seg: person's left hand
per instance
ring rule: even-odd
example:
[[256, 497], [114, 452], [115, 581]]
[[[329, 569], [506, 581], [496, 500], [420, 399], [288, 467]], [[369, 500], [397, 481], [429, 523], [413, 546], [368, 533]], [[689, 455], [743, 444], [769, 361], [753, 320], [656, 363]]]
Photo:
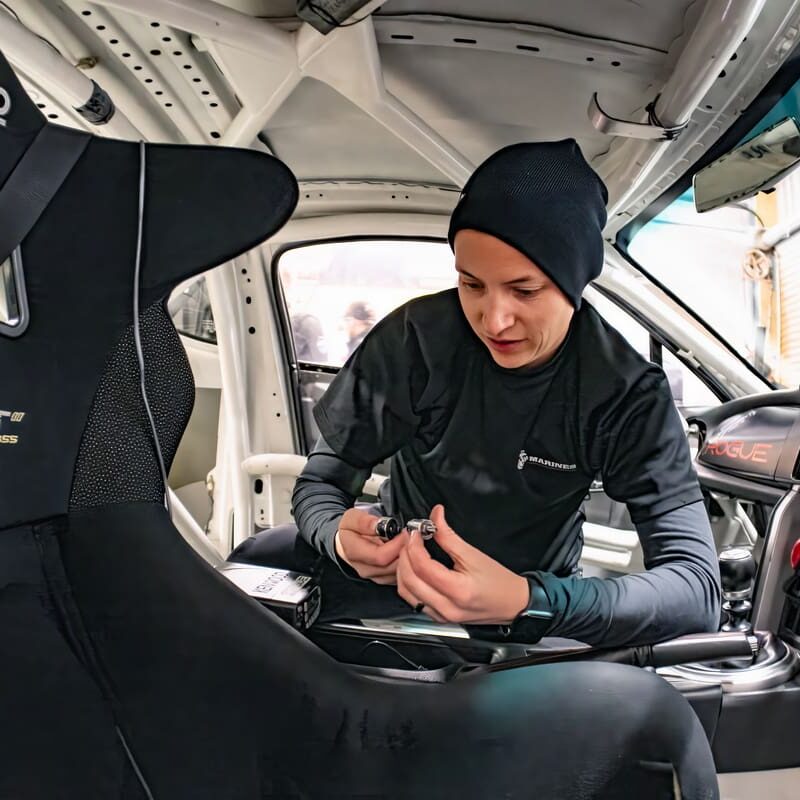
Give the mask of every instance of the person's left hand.
[[513, 572], [462, 539], [446, 522], [443, 505], [436, 505], [431, 513], [431, 519], [438, 528], [433, 540], [453, 559], [454, 567], [450, 569], [430, 557], [418, 532], [413, 532], [407, 545], [399, 556], [397, 570], [398, 594], [413, 607], [423, 606], [421, 610], [437, 621], [464, 624], [509, 624], [529, 603], [529, 587], [527, 579]]

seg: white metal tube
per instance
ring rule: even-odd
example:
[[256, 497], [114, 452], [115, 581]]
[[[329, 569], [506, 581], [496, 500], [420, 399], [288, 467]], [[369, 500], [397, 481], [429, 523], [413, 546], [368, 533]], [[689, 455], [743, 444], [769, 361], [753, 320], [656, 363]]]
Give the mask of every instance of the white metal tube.
[[366, 19], [357, 26], [339, 29], [329, 35], [330, 41], [313, 54], [305, 41], [316, 41], [307, 33], [298, 33], [299, 64], [303, 73], [328, 84], [368, 114], [438, 169], [457, 186], [463, 186], [472, 171], [474, 165], [420, 117], [385, 89], [373, 23], [371, 19]]
[[0, 48], [9, 60], [20, 67], [29, 76], [41, 85], [51, 88], [73, 108], [79, 108], [86, 104], [93, 94], [92, 81], [81, 72], [64, 60], [58, 52], [24, 26], [6, 13], [0, 13]]
[[[664, 86], [655, 107], [656, 115], [662, 124], [669, 127], [686, 122], [709, 90], [731, 56], [739, 46], [763, 8], [766, 0], [710, 0], [679, 58], [673, 73]], [[617, 187], [612, 193], [614, 199], [609, 208], [610, 217], [626, 205], [672, 143], [664, 142], [655, 145], [649, 141], [629, 140], [612, 151], [607, 161], [621, 165], [610, 174], [601, 166], [599, 170], [611, 189]]]
[[679, 59], [671, 76], [664, 86], [656, 106], [656, 113], [661, 123], [668, 127], [682, 124], [688, 120], [751, 28], [764, 6], [766, 0], [709, 0]]
[[220, 555], [191, 514], [174, 491], [169, 488], [170, 500], [172, 511], [172, 522], [190, 546], [211, 565], [217, 567], [224, 563], [224, 559]]
[[770, 249], [774, 247], [778, 244], [795, 236], [800, 232], [800, 217], [796, 217], [786, 222], [777, 224], [764, 231], [757, 240], [757, 245], [763, 249]]
[[302, 78], [300, 71], [295, 69], [286, 74], [285, 78], [261, 107], [257, 109], [242, 108], [237, 114], [223, 135], [220, 144], [226, 146], [238, 146], [245, 147], [249, 146], [266, 125], [269, 120], [295, 88]]
[[[92, 67], [84, 69], [82, 73], [97, 83], [110, 95], [117, 110], [110, 123], [92, 128], [92, 133], [112, 138], [141, 139], [152, 142], [174, 141], [175, 129], [160, 115], [153, 115], [143, 102], [141, 94], [136, 92], [136, 87], [129, 84], [115, 67], [115, 60], [101, 58]], [[36, 10], [36, 29], [41, 35], [56, 44], [61, 53], [86, 53], [86, 42], [78, 35], [82, 26], [68, 25], [69, 17], [60, 10], [51, 6], [44, 7], [40, 4]], [[126, 134], [117, 123], [126, 116], [137, 135]], [[98, 10], [94, 12], [95, 22], [108, 22], [112, 20], [107, 13]], [[20, 17], [24, 25], [33, 21], [29, 17]], [[125, 109], [124, 113], [120, 115], [120, 109]]]
[[385, 0], [372, 0], [365, 4], [357, 13], [359, 18], [364, 20], [359, 25], [342, 27], [335, 29], [327, 34], [322, 34], [309, 24], [304, 24], [296, 31], [295, 38], [298, 62], [302, 70], [312, 59], [317, 58], [328, 47], [338, 42], [342, 35], [349, 36], [357, 28], [361, 30], [368, 28], [374, 41], [374, 31], [372, 20], [365, 19], [382, 5]]
[[[70, 107], [77, 109], [85, 105], [93, 93], [95, 87], [89, 78], [69, 63], [54, 49], [23, 25], [7, 14], [0, 12], [0, 47], [8, 59], [33, 81], [51, 91], [53, 95]], [[112, 118], [104, 127], [104, 131], [116, 137], [135, 140], [140, 138], [139, 132], [117, 107]]]
[[232, 545], [236, 545], [251, 535], [253, 528], [249, 478], [241, 468], [249, 447], [249, 426], [247, 417], [246, 388], [246, 377], [241, 354], [242, 350], [239, 338], [241, 328], [235, 278], [236, 260], [209, 272], [206, 277], [210, 301], [216, 317], [225, 323], [217, 325], [217, 335], [222, 383], [225, 399], [223, 411], [226, 435], [224, 460], [230, 467], [225, 471], [231, 483], [231, 507], [235, 510]]
[[169, 25], [175, 28], [261, 55], [266, 59], [283, 60], [296, 57], [292, 33], [281, 30], [266, 20], [256, 18], [210, 0], [93, 0], [93, 4], [114, 8]]
[[[306, 457], [294, 454], [280, 453], [266, 453], [252, 455], [245, 459], [242, 464], [244, 471], [251, 476], [282, 476], [295, 477], [299, 476], [307, 461]], [[372, 473], [364, 485], [364, 492], [373, 495], [377, 494], [378, 488], [386, 480], [386, 476]]]
[[467, 181], [474, 168], [473, 164], [463, 156], [423, 120], [395, 97], [384, 90], [382, 101], [371, 107], [365, 106], [364, 110], [393, 133], [426, 160], [438, 169], [458, 187], [462, 187]]
[[250, 476], [260, 476], [269, 475], [297, 477], [305, 466], [307, 460], [305, 456], [287, 453], [264, 453], [249, 456], [242, 463], [243, 468]]

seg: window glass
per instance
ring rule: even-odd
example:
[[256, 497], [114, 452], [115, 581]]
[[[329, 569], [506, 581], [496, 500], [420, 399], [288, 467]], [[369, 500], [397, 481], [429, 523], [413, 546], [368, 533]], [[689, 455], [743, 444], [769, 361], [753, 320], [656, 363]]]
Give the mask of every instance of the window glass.
[[406, 240], [360, 240], [343, 242], [328, 242], [298, 247], [284, 252], [279, 258], [278, 273], [290, 319], [293, 344], [298, 361], [338, 367], [342, 365], [376, 323], [394, 309], [415, 297], [454, 287], [456, 283], [453, 255], [447, 243]]
[[[718, 405], [720, 401], [711, 391], [688, 367], [665, 348], [662, 348], [662, 367], [668, 379], [673, 398], [678, 408], [694, 408]], [[650, 334], [643, 326], [622, 308], [606, 297], [596, 294], [590, 302], [606, 321], [622, 334], [631, 346], [646, 359], [650, 361]]]
[[703, 382], [703, 381], [672, 353], [665, 348], [662, 351], [663, 367], [670, 381], [673, 397], [678, 407], [695, 409], [706, 408], [719, 405], [720, 400]]
[[[764, 375], [773, 378], [774, 359], [768, 343], [780, 326], [775, 315], [778, 305], [770, 267], [765, 261], [764, 279], [759, 278], [749, 263], [755, 252], [759, 217], [753, 200], [699, 214], [694, 208], [693, 193], [688, 190], [651, 221], [636, 235], [629, 248], [631, 256], [679, 297]], [[765, 336], [771, 326], [774, 330], [769, 336]]]
[[216, 330], [214, 321], [205, 278], [201, 277], [191, 279], [177, 287], [173, 292], [168, 302], [168, 310], [174, 324], [179, 333], [186, 336], [215, 344], [217, 343]]
[[[717, 164], [715, 181], [721, 197], [747, 194], [748, 182], [758, 175], [773, 174], [777, 179], [769, 182], [761, 193], [702, 213], [695, 211], [693, 188], [687, 189], [641, 227], [631, 241], [627, 252], [646, 270], [655, 276], [722, 336], [757, 372], [779, 387], [791, 387], [800, 384], [800, 171], [785, 158], [796, 157], [796, 138], [782, 143], [780, 151], [770, 152], [763, 141], [747, 146], [753, 137], [791, 119], [800, 120], [800, 81], [794, 83], [739, 143], [741, 150], [727, 153]], [[719, 167], [727, 162], [727, 177], [721, 177]]]
[[650, 334], [641, 324], [615, 303], [599, 293], [592, 297], [591, 304], [607, 323], [616, 329], [638, 353], [649, 360], [650, 356]]

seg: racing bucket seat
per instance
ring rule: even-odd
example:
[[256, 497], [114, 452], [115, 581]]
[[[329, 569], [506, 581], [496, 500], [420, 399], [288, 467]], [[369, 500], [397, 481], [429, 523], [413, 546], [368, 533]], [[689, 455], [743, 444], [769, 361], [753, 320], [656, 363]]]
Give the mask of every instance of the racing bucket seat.
[[219, 574], [184, 541], [164, 508], [164, 479], [193, 406], [193, 380], [186, 356], [164, 306], [178, 282], [226, 261], [265, 240], [289, 218], [297, 198], [297, 182], [280, 160], [253, 151], [112, 141], [46, 123], [0, 55], [0, 86], [10, 99], [0, 135], [0, 257], [19, 314], [0, 337], [0, 417], [0, 719], [5, 730], [0, 755], [0, 797], [21, 800], [45, 798], [212, 799], [379, 797], [470, 798], [717, 798], [715, 769], [703, 729], [686, 701], [661, 678], [630, 666], [592, 663], [555, 664], [463, 678], [443, 685], [360, 676], [338, 663]]

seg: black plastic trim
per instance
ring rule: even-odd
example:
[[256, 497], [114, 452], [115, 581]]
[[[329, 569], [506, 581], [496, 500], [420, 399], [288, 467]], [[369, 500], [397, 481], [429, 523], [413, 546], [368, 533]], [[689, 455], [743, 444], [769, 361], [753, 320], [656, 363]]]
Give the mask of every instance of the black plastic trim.
[[712, 749], [718, 773], [740, 772], [800, 767], [800, 749], [797, 742], [798, 722], [800, 718], [800, 677], [774, 689], [744, 693], [728, 693], [723, 695], [721, 711], [712, 745]]
[[95, 81], [92, 81], [93, 91], [91, 96], [87, 102], [76, 110], [82, 117], [92, 124], [97, 125], [102, 125], [107, 123], [111, 120], [115, 113], [115, 106], [112, 100], [105, 90], [100, 87]]
[[695, 460], [694, 465], [700, 483], [702, 487], [733, 497], [754, 502], [775, 505], [784, 495], [790, 487], [788, 484], [782, 487], [773, 482], [765, 484], [713, 469]]
[[699, 689], [695, 689], [682, 692], [684, 697], [692, 707], [701, 723], [708, 739], [709, 743], [713, 742], [717, 731], [723, 700], [723, 694], [720, 686], [710, 686]]

